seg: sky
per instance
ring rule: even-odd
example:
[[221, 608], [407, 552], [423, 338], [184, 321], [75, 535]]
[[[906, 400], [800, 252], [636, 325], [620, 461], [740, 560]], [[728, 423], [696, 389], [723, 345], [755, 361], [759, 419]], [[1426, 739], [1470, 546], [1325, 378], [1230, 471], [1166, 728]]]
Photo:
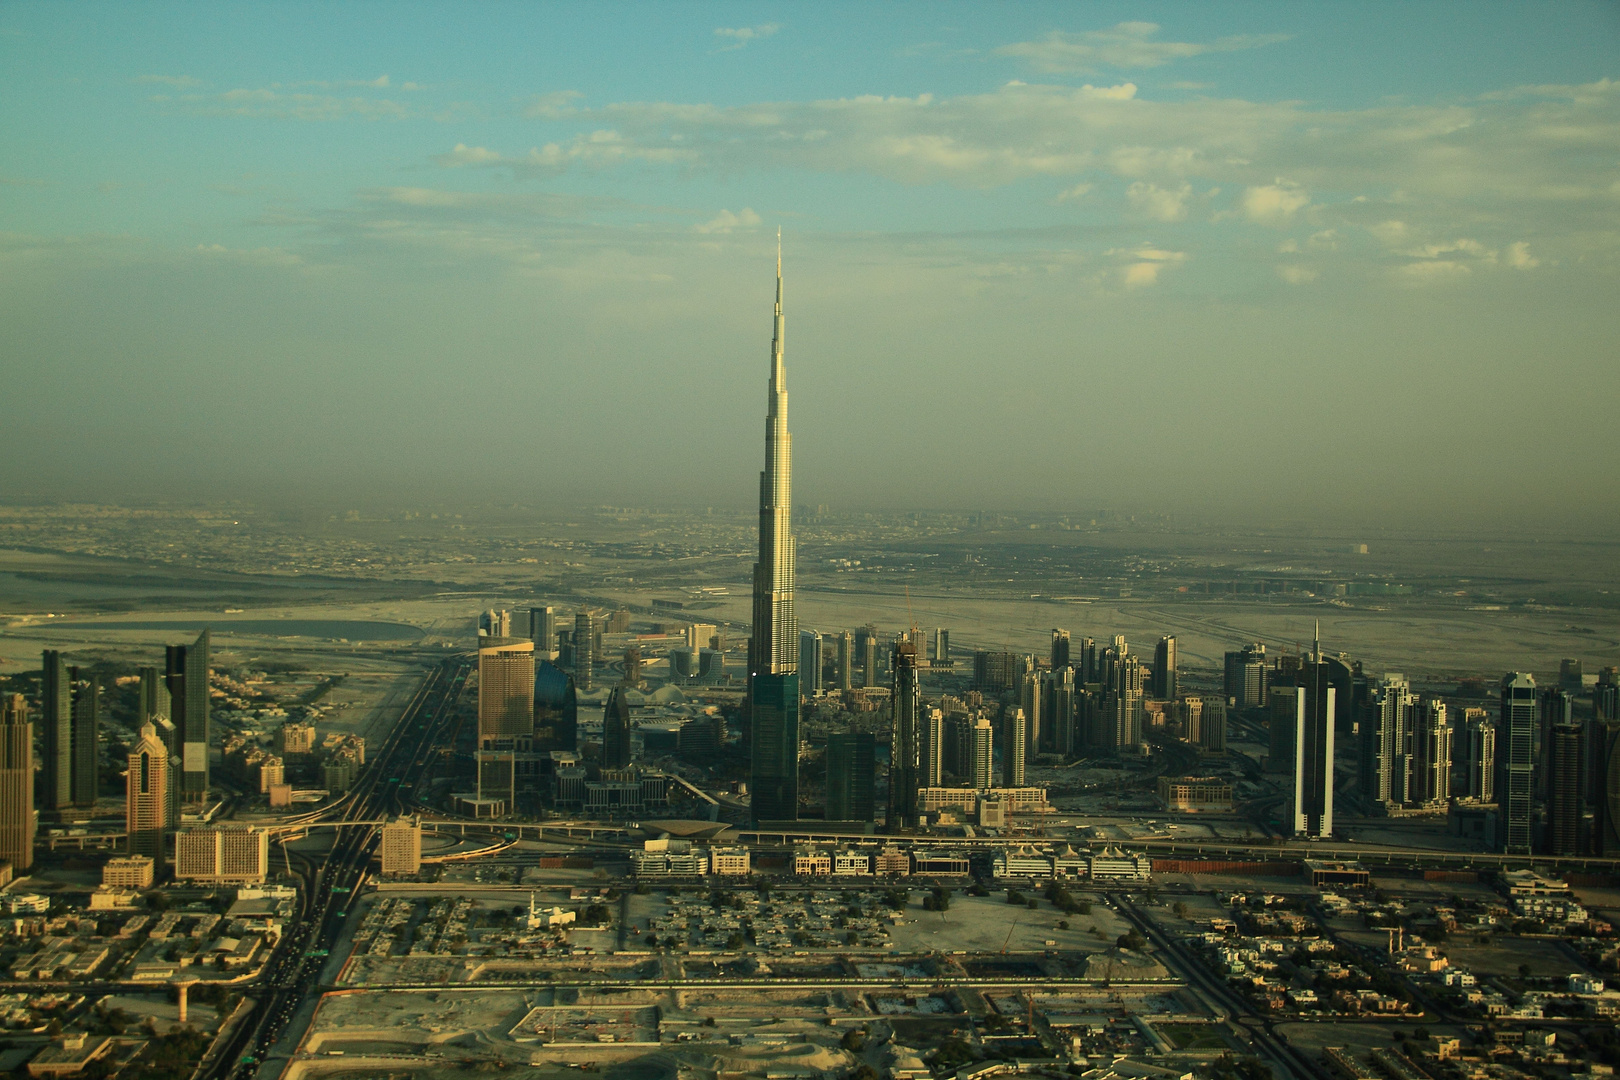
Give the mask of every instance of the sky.
[[440, 4], [35, 4], [0, 4], [0, 398], [5, 411], [0, 497], [390, 502], [500, 499], [531, 505], [751, 505], [761, 462], [777, 228], [782, 230], [796, 502], [846, 508], [1068, 509], [1389, 522], [1500, 519], [1504, 508], [1601, 529], [1620, 521], [1615, 428], [1620, 286], [1620, 6], [1612, 3]]

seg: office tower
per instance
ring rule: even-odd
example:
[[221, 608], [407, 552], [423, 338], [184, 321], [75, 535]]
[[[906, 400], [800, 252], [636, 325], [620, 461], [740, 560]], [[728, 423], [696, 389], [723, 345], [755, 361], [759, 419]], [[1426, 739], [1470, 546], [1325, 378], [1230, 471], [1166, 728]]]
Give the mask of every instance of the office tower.
[[1400, 806], [1412, 801], [1412, 737], [1417, 698], [1410, 692], [1408, 681], [1400, 673], [1386, 673], [1373, 701], [1375, 713], [1374, 730], [1369, 736], [1376, 742], [1374, 801], [1384, 806]]
[[1467, 709], [1463, 723], [1466, 788], [1463, 797], [1485, 803], [1495, 803], [1496, 741], [1496, 728], [1483, 709]]
[[141, 725], [138, 742], [129, 754], [126, 787], [126, 816], [127, 850], [129, 854], [149, 856], [158, 866], [164, 862], [166, 849], [165, 838], [173, 823], [170, 816], [172, 808], [170, 788], [171, 779], [169, 750], [159, 737], [155, 725], [149, 722]]
[[511, 636], [511, 622], [510, 611], [492, 609], [482, 613], [479, 618], [479, 637], [504, 638]]
[[630, 632], [631, 620], [631, 613], [627, 610], [619, 609], [612, 612], [606, 617], [605, 632], [609, 634], [624, 634]]
[[1529, 673], [1511, 673], [1504, 677], [1502, 684], [1495, 787], [1498, 809], [1498, 842], [1503, 853], [1532, 855], [1531, 829], [1533, 804], [1533, 748], [1538, 716], [1535, 680]]
[[972, 730], [975, 717], [966, 711], [948, 713], [945, 720], [944, 729], [945, 750], [943, 755], [945, 771], [954, 778], [963, 779], [971, 775], [972, 767]]
[[41, 688], [41, 722], [42, 760], [40, 769], [41, 805], [48, 810], [59, 810], [73, 806], [72, 707], [72, 685], [68, 666], [58, 651], [44, 649]]
[[517, 639], [498, 644], [488, 644], [478, 649], [478, 732], [480, 748], [497, 749], [487, 744], [494, 740], [513, 740], [521, 736], [532, 736], [534, 725], [534, 689], [536, 669], [532, 641]]
[[887, 825], [892, 829], [917, 825], [917, 795], [919, 787], [921, 702], [915, 646], [909, 642], [899, 641], [892, 648], [892, 740]]
[[1269, 675], [1266, 665], [1265, 645], [1255, 642], [1238, 651], [1225, 653], [1225, 668], [1224, 689], [1227, 696], [1237, 708], [1258, 707], [1265, 703]]
[[1577, 658], [1565, 658], [1560, 661], [1560, 672], [1559, 685], [1562, 689], [1571, 693], [1577, 693], [1583, 688], [1583, 661]]
[[171, 717], [171, 710], [168, 688], [159, 669], [153, 665], [138, 668], [137, 707], [137, 727], [148, 722], [156, 723], [158, 717]]
[[944, 724], [945, 718], [943, 709], [923, 707], [920, 711], [920, 741], [918, 786], [923, 787], [938, 787], [943, 785], [945, 742]]
[[752, 594], [752, 628], [748, 672], [749, 692], [752, 813], [753, 822], [797, 820], [800, 692], [798, 665], [799, 635], [795, 612], [795, 544], [790, 525], [791, 479], [791, 437], [787, 428], [788, 400], [785, 384], [785, 327], [779, 238], [775, 306], [765, 439], [765, 467], [760, 476], [759, 556], [754, 568]]
[[1004, 724], [1002, 768], [1002, 787], [1022, 787], [1025, 783], [1026, 760], [1028, 745], [1026, 717], [1022, 709], [1014, 707], [1007, 714]]
[[951, 666], [950, 651], [950, 631], [946, 628], [936, 628], [934, 636], [934, 661], [938, 666], [947, 667]]
[[382, 871], [385, 875], [396, 874], [415, 874], [420, 872], [421, 864], [422, 831], [420, 818], [413, 816], [401, 816], [383, 825], [380, 831], [379, 851]]
[[[1141, 661], [1128, 653], [1117, 653], [1110, 649], [1111, 659], [1111, 681], [1106, 691], [1111, 695], [1113, 748], [1117, 750], [1134, 751], [1141, 746], [1142, 707], [1144, 682]], [[1123, 638], [1115, 638], [1116, 642], [1123, 646]]]
[[1176, 698], [1178, 690], [1177, 666], [1178, 662], [1176, 637], [1166, 636], [1161, 638], [1155, 649], [1155, 655], [1153, 669], [1153, 696], [1159, 700], [1171, 701]]
[[1295, 738], [1298, 728], [1298, 717], [1302, 692], [1300, 687], [1292, 685], [1273, 685], [1268, 687], [1268, 753], [1265, 771], [1276, 773], [1291, 773], [1295, 765]]
[[10, 863], [14, 873], [20, 876], [32, 866], [37, 823], [34, 799], [33, 729], [28, 717], [24, 696], [13, 694], [0, 703], [0, 859]]
[[630, 706], [624, 688], [616, 685], [611, 691], [604, 707], [601, 764], [604, 769], [621, 768], [629, 765], [632, 759]]
[[205, 802], [209, 789], [210, 667], [210, 634], [205, 628], [192, 645], [166, 646], [165, 679], [169, 690], [171, 715], [180, 738], [181, 761], [180, 798], [187, 803]]
[[1445, 702], [1433, 699], [1424, 699], [1417, 704], [1414, 714], [1415, 720], [1412, 741], [1413, 746], [1410, 801], [1419, 805], [1433, 807], [1446, 805], [1451, 795], [1452, 751], [1452, 732]]
[[1045, 712], [1040, 722], [1043, 729], [1050, 727], [1055, 750], [1066, 757], [1075, 754], [1081, 747], [1081, 739], [1077, 737], [1075, 718], [1076, 685], [1072, 666], [1065, 665], [1052, 671], [1048, 676], [1047, 692], [1042, 702]]
[[798, 666], [800, 693], [807, 700], [820, 696], [823, 690], [822, 681], [823, 660], [822, 637], [818, 631], [801, 631], [799, 635], [799, 649]]
[[870, 822], [875, 819], [875, 736], [869, 732], [844, 731], [829, 734], [827, 756], [827, 790], [826, 819], [833, 821], [859, 821]]
[[1224, 754], [1226, 750], [1227, 728], [1226, 705], [1224, 699], [1205, 698], [1200, 713], [1198, 737], [1196, 741], [1202, 751], [1213, 754]]
[[1564, 689], [1548, 687], [1540, 689], [1538, 696], [1539, 721], [1532, 753], [1532, 760], [1536, 769], [1534, 793], [1537, 800], [1544, 802], [1549, 798], [1551, 772], [1541, 767], [1545, 760], [1553, 729], [1560, 724], [1570, 724], [1574, 722], [1574, 704], [1572, 695]]
[[534, 686], [533, 749], [540, 752], [558, 750], [577, 751], [577, 699], [575, 685], [569, 674], [548, 660], [542, 660], [535, 666]]
[[993, 760], [994, 732], [992, 724], [987, 717], [981, 715], [977, 720], [973, 729], [974, 750], [973, 785], [975, 789], [981, 792], [991, 787], [993, 782]]
[[1068, 630], [1055, 628], [1051, 630], [1050, 665], [1053, 671], [1070, 665], [1070, 635]]
[[1543, 749], [1542, 771], [1546, 776], [1544, 849], [1547, 855], [1561, 856], [1582, 854], [1581, 836], [1584, 807], [1585, 733], [1580, 723], [1571, 718], [1554, 722], [1548, 730]]
[[77, 668], [69, 668], [70, 680], [73, 684], [72, 707], [72, 792], [74, 805], [79, 808], [94, 808], [97, 799], [99, 786], [100, 712], [100, 685], [95, 676], [85, 673], [85, 678], [81, 679]]
[[972, 684], [973, 688], [988, 693], [1002, 693], [1015, 685], [1018, 656], [1010, 652], [994, 652], [979, 650], [974, 653], [974, 672]]
[[556, 650], [556, 636], [557, 630], [555, 612], [551, 606], [530, 607], [528, 634], [535, 648], [536, 654], [543, 659], [552, 658]]
[[1620, 720], [1620, 684], [1615, 681], [1602, 681], [1602, 677], [1594, 687], [1592, 695], [1592, 708], [1594, 718], [1600, 721], [1609, 722]]
[[1302, 666], [1295, 746], [1296, 759], [1293, 802], [1294, 834], [1311, 839], [1328, 839], [1333, 835], [1334, 749], [1336, 691], [1330, 682], [1328, 667], [1323, 658], [1318, 631], [1310, 660]]
[[1051, 729], [1042, 724], [1045, 704], [1044, 700], [1047, 687], [1039, 671], [1027, 671], [1020, 678], [1018, 703], [1025, 715], [1027, 725], [1031, 729], [1028, 733], [1029, 744], [1040, 750], [1056, 751], [1055, 736]]
[[835, 668], [837, 687], [841, 692], [851, 691], [853, 685], [852, 669], [853, 649], [853, 637], [847, 630], [840, 633], [837, 639]]
[[623, 658], [624, 676], [623, 681], [625, 685], [633, 688], [641, 686], [643, 658], [639, 646], [631, 645], [625, 648]]
[[862, 669], [862, 686], [867, 688], [879, 686], [878, 654], [876, 635], [872, 634], [864, 638], [860, 648]]
[[571, 638], [573, 669], [576, 685], [581, 692], [588, 692], [593, 688], [594, 642], [595, 637], [589, 612], [582, 610], [576, 613], [573, 633]]
[[1593, 814], [1591, 839], [1588, 848], [1591, 853], [1605, 857], [1620, 856], [1620, 723], [1594, 719], [1588, 726], [1587, 752], [1588, 768], [1587, 800]]
[[1097, 651], [1094, 639], [1088, 637], [1081, 640], [1077, 666], [1079, 670], [1079, 680], [1081, 684], [1099, 682], [1101, 677], [1097, 661]]

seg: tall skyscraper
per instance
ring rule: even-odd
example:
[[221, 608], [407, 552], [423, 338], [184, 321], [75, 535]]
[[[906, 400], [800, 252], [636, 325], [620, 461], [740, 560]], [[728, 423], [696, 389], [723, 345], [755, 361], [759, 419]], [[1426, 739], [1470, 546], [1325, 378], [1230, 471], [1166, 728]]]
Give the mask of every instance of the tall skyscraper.
[[632, 762], [630, 706], [623, 685], [612, 688], [604, 708], [601, 764], [604, 769], [623, 768]]
[[1412, 801], [1413, 732], [1417, 701], [1403, 675], [1396, 673], [1386, 673], [1375, 695], [1377, 752], [1376, 756], [1377, 786], [1375, 801], [1381, 805], [1398, 807]]
[[853, 637], [847, 630], [840, 633], [837, 639], [835, 666], [837, 689], [841, 691], [850, 691], [853, 686], [852, 666], [853, 654]]
[[1166, 636], [1161, 638], [1155, 649], [1152, 692], [1155, 699], [1169, 701], [1175, 699], [1178, 692], [1177, 657], [1177, 642], [1175, 636]]
[[87, 671], [81, 679], [78, 668], [69, 668], [73, 688], [72, 715], [72, 788], [74, 806], [83, 809], [94, 808], [99, 792], [100, 764], [100, 688], [98, 679]]
[[1532, 855], [1533, 767], [1533, 748], [1538, 717], [1535, 680], [1529, 673], [1511, 673], [1503, 678], [1497, 750], [1496, 791], [1498, 810], [1497, 830], [1499, 846], [1504, 853]]
[[46, 810], [61, 810], [73, 806], [73, 696], [70, 668], [57, 650], [44, 650], [41, 689], [42, 762], [41, 767], [41, 803]]
[[1452, 752], [1452, 733], [1446, 705], [1443, 701], [1425, 698], [1416, 705], [1414, 712], [1413, 752], [1409, 795], [1410, 801], [1421, 806], [1444, 807], [1451, 797]]
[[1485, 803], [1495, 803], [1496, 743], [1496, 727], [1483, 710], [1469, 709], [1465, 715], [1464, 723], [1466, 774], [1466, 798]]
[[875, 738], [871, 732], [844, 731], [829, 734], [827, 757], [827, 793], [826, 816], [828, 820], [872, 822], [875, 818]]
[[137, 726], [150, 722], [155, 723], [158, 717], [171, 717], [171, 710], [168, 688], [159, 669], [153, 665], [138, 668], [137, 709]]
[[1553, 729], [1557, 726], [1575, 723], [1573, 697], [1567, 690], [1554, 687], [1543, 687], [1538, 692], [1539, 721], [1533, 754], [1536, 771], [1535, 782], [1535, 798], [1544, 804], [1550, 797], [1551, 770], [1544, 768], [1551, 741]]
[[1268, 689], [1268, 753], [1265, 771], [1276, 773], [1291, 773], [1295, 764], [1295, 743], [1302, 690], [1298, 685], [1270, 685]]
[[1082, 639], [1079, 648], [1076, 666], [1079, 670], [1079, 680], [1082, 684], [1100, 682], [1101, 678], [1097, 655], [1095, 640], [1088, 637]]
[[876, 687], [880, 683], [878, 664], [877, 640], [875, 633], [864, 637], [860, 647], [862, 672], [862, 687]]
[[950, 667], [952, 662], [950, 656], [950, 632], [948, 628], [936, 628], [934, 635], [934, 644], [933, 657], [936, 665], [942, 667]]
[[554, 608], [548, 606], [529, 608], [529, 624], [528, 633], [537, 654], [540, 658], [549, 659], [554, 656], [557, 648], [556, 634], [557, 630]]
[[1071, 642], [1069, 630], [1055, 628], [1051, 630], [1050, 663], [1052, 670], [1057, 670], [1070, 664]]
[[26, 702], [22, 695], [9, 695], [0, 705], [0, 859], [10, 863], [15, 874], [21, 875], [31, 867], [37, 826], [34, 799], [33, 729], [28, 717]]
[[1004, 721], [1002, 769], [1002, 786], [1007, 787], [1024, 787], [1028, 744], [1026, 716], [1021, 708], [1013, 707], [1008, 712]]
[[822, 694], [823, 648], [823, 639], [819, 631], [808, 630], [799, 632], [799, 655], [798, 664], [800, 691], [804, 699], [812, 699]]
[[1267, 701], [1268, 675], [1265, 646], [1255, 642], [1238, 651], [1225, 653], [1225, 669], [1224, 688], [1226, 695], [1237, 708], [1259, 707]]
[[1544, 849], [1548, 855], [1563, 856], [1582, 854], [1581, 834], [1584, 809], [1583, 789], [1586, 742], [1582, 725], [1572, 718], [1554, 723], [1548, 731], [1543, 748], [1542, 770], [1546, 775]]
[[760, 476], [759, 556], [754, 568], [752, 598], [753, 607], [748, 676], [751, 767], [752, 817], [755, 822], [798, 819], [798, 781], [800, 688], [798, 666], [799, 635], [794, 606], [795, 544], [791, 529], [791, 437], [788, 431], [788, 398], [785, 383], [785, 328], [779, 235], [773, 339], [771, 344], [765, 443], [765, 467]]
[[534, 681], [534, 719], [533, 724], [534, 750], [542, 752], [556, 750], [577, 751], [577, 698], [575, 685], [571, 676], [548, 660], [541, 660], [536, 666]]
[[977, 720], [973, 729], [974, 750], [973, 787], [981, 793], [992, 786], [994, 777], [993, 764], [994, 730], [989, 718], [981, 715]]
[[[1075, 720], [1076, 685], [1072, 666], [1066, 664], [1045, 676], [1049, 679], [1041, 704], [1044, 712], [1040, 721], [1042, 728], [1052, 730], [1055, 751], [1067, 757], [1074, 754], [1082, 748], [1083, 739], [1078, 736]], [[1030, 675], [1040, 675], [1037, 671]]]
[[129, 754], [126, 796], [126, 819], [127, 849], [130, 854], [147, 855], [161, 866], [165, 857], [165, 838], [173, 823], [170, 817], [172, 803], [170, 789], [171, 780], [169, 751], [160, 738], [154, 724], [147, 722], [141, 726], [138, 741]]
[[1127, 653], [1110, 650], [1108, 667], [1109, 681], [1107, 687], [1108, 698], [1107, 707], [1111, 713], [1113, 749], [1120, 751], [1135, 751], [1140, 747], [1142, 740], [1143, 671], [1140, 659]]
[[1300, 690], [1295, 751], [1293, 815], [1295, 835], [1313, 839], [1328, 839], [1333, 835], [1335, 690], [1330, 681], [1330, 674], [1321, 652], [1318, 631], [1310, 660], [1302, 666], [1299, 676]]
[[478, 651], [478, 735], [481, 748], [494, 749], [484, 744], [492, 740], [511, 740], [523, 736], [532, 736], [534, 724], [534, 698], [535, 666], [532, 641], [516, 639], [482, 646]]
[[1020, 679], [1018, 704], [1025, 716], [1029, 730], [1027, 736], [1029, 744], [1039, 750], [1057, 752], [1055, 734], [1051, 728], [1043, 723], [1045, 711], [1045, 699], [1048, 688], [1039, 671], [1032, 670], [1024, 673]]
[[573, 671], [576, 685], [580, 691], [590, 691], [593, 687], [593, 676], [595, 648], [595, 635], [589, 611], [582, 610], [576, 613], [572, 638], [572, 647]]
[[181, 743], [182, 773], [180, 783], [181, 800], [188, 803], [200, 803], [206, 800], [209, 788], [210, 679], [211, 675], [210, 632], [205, 628], [193, 644], [166, 647], [165, 677], [170, 694], [171, 717], [178, 731]]
[[921, 741], [919, 775], [918, 781], [919, 787], [937, 787], [943, 785], [944, 759], [946, 746], [944, 728], [945, 724], [944, 711], [939, 708], [922, 707], [920, 719]]
[[892, 655], [892, 736], [887, 823], [890, 830], [916, 825], [918, 820], [917, 802], [921, 768], [920, 745], [921, 701], [916, 650], [912, 643], [903, 640], [894, 643]]

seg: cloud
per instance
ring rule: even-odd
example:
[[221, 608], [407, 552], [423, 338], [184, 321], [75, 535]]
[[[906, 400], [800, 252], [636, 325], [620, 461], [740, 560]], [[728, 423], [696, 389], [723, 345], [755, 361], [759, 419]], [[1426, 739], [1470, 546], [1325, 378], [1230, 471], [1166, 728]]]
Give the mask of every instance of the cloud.
[[693, 231], [704, 234], [729, 234], [735, 229], [757, 227], [761, 222], [760, 216], [750, 208], [745, 207], [739, 212], [734, 214], [728, 210], [722, 209], [717, 216], [710, 221], [693, 226]]
[[1157, 248], [1151, 245], [1143, 245], [1132, 249], [1114, 249], [1105, 254], [1130, 260], [1121, 269], [1121, 283], [1128, 289], [1140, 288], [1157, 284], [1162, 270], [1186, 262], [1189, 257], [1186, 253]]
[[1057, 196], [1056, 201], [1060, 203], [1067, 201], [1079, 200], [1093, 190], [1094, 185], [1090, 183], [1081, 183], [1068, 188]]
[[1215, 52], [1231, 52], [1259, 47], [1287, 40], [1288, 34], [1228, 36], [1209, 43], [1174, 42], [1154, 40], [1161, 27], [1151, 22], [1123, 22], [1110, 29], [1070, 33], [1055, 30], [1039, 41], [1008, 44], [995, 49], [996, 54], [1024, 59], [1039, 71], [1058, 74], [1083, 74], [1105, 69], [1157, 67], [1178, 60]]
[[1508, 264], [1517, 269], [1532, 269], [1541, 265], [1541, 261], [1530, 254], [1528, 242], [1520, 241], [1511, 244], [1508, 249]]
[[179, 89], [195, 88], [203, 85], [200, 80], [190, 76], [156, 75], [143, 75], [136, 78], [135, 83], [163, 85]]
[[1191, 184], [1185, 183], [1172, 190], [1163, 188], [1151, 183], [1138, 181], [1131, 184], [1127, 191], [1127, 199], [1133, 211], [1157, 221], [1172, 222], [1183, 220], [1187, 216], [1186, 201], [1192, 191]]
[[1243, 211], [1250, 221], [1268, 225], [1281, 225], [1290, 220], [1296, 212], [1309, 204], [1309, 196], [1297, 185], [1279, 178], [1274, 184], [1250, 187], [1245, 191], [1242, 201]]
[[442, 167], [489, 167], [510, 169], [514, 174], [553, 175], [579, 165], [601, 168], [632, 161], [668, 164], [689, 162], [696, 156], [693, 150], [676, 147], [650, 147], [638, 145], [626, 139], [617, 131], [603, 129], [579, 135], [565, 143], [555, 142], [532, 148], [525, 155], [507, 156], [484, 147], [470, 147], [460, 143], [450, 152], [434, 155], [432, 159]]
[[446, 167], [499, 165], [507, 160], [499, 153], [484, 147], [470, 147], [459, 142], [450, 152], [434, 156], [434, 160], [439, 164]]
[[1470, 267], [1464, 263], [1452, 260], [1431, 260], [1404, 264], [1393, 269], [1397, 279], [1409, 284], [1420, 285], [1454, 282], [1468, 277], [1472, 272]]
[[[376, 120], [399, 120], [422, 115], [414, 109], [390, 99], [352, 95], [348, 96], [288, 90], [273, 86], [260, 88], [239, 88], [215, 94], [158, 95], [151, 99], [158, 104], [173, 106], [194, 115], [318, 121], [333, 121], [347, 119]], [[379, 83], [361, 84], [372, 88]]]
[[1285, 282], [1295, 285], [1307, 284], [1316, 281], [1320, 275], [1316, 269], [1299, 264], [1281, 264], [1276, 267], [1279, 277]]
[[562, 90], [536, 96], [530, 100], [524, 109], [524, 115], [533, 118], [542, 118], [555, 119], [574, 115], [579, 111], [572, 103], [584, 96], [582, 92], [573, 90]]
[[742, 49], [752, 41], [772, 36], [780, 29], [779, 24], [769, 23], [752, 27], [734, 28], [715, 28], [714, 36], [729, 40], [733, 43], [721, 47], [720, 51], [732, 51]]

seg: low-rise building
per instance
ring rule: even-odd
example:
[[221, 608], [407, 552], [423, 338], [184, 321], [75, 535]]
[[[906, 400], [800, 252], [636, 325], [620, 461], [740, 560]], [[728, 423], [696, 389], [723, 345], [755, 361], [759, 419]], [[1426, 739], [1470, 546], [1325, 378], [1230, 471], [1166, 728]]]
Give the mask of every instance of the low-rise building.
[[751, 872], [751, 858], [749, 850], [743, 847], [715, 847], [710, 849], [710, 873], [716, 876], [748, 876]]
[[268, 872], [268, 834], [265, 830], [242, 827], [212, 827], [184, 830], [176, 836], [176, 877], [208, 884], [247, 884], [263, 882]]
[[152, 886], [155, 876], [155, 864], [151, 857], [143, 855], [111, 858], [104, 866], [102, 876], [102, 884], [107, 887], [126, 889], [146, 889]]
[[1233, 804], [1233, 792], [1231, 784], [1225, 780], [1213, 777], [1160, 777], [1157, 782], [1156, 793], [1159, 804], [1168, 810], [1186, 812], [1230, 811]]

